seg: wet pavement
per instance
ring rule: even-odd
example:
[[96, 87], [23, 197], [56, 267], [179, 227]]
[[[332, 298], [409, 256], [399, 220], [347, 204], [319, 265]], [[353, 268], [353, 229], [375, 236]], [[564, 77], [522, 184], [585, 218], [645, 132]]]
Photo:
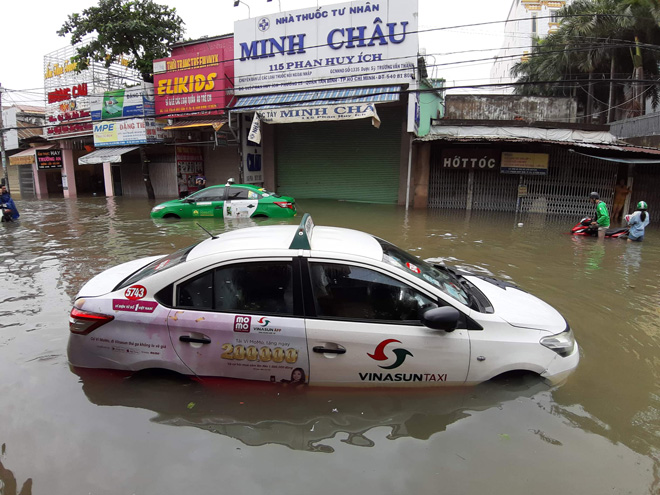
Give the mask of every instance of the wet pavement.
[[[331, 201], [298, 201], [299, 211], [311, 213], [316, 224], [357, 228], [386, 239], [419, 256], [509, 280], [557, 307], [573, 327], [583, 355], [579, 367], [565, 384], [553, 388], [532, 378], [431, 391], [360, 391], [285, 387], [231, 380], [200, 384], [174, 376], [146, 374], [128, 378], [105, 372], [74, 373], [67, 364], [68, 313], [76, 293], [85, 281], [105, 268], [140, 257], [168, 253], [208, 237], [193, 221], [151, 221], [147, 200], [89, 198], [76, 200], [18, 201], [20, 223], [0, 225], [0, 488], [0, 494], [95, 494], [254, 493], [319, 494], [351, 493], [552, 494], [658, 494], [660, 486], [660, 230], [649, 226], [644, 244], [574, 237], [566, 233], [580, 219], [463, 211], [405, 211], [403, 207]], [[300, 216], [289, 221], [200, 219], [199, 223], [213, 233], [254, 225], [299, 222]]]

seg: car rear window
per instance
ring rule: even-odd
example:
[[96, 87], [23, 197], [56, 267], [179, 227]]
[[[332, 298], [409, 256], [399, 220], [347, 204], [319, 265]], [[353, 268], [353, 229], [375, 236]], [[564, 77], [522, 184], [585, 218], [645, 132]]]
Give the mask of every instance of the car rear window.
[[469, 305], [469, 296], [463, 288], [458, 280], [450, 274], [439, 270], [422, 260], [381, 239], [376, 238], [383, 250], [383, 261], [436, 286], [446, 294], [465, 305]]
[[197, 244], [181, 249], [167, 256], [158, 259], [139, 270], [121, 282], [114, 290], [118, 290], [136, 283], [141, 280], [155, 273], [164, 271], [186, 261], [187, 257], [190, 252]]

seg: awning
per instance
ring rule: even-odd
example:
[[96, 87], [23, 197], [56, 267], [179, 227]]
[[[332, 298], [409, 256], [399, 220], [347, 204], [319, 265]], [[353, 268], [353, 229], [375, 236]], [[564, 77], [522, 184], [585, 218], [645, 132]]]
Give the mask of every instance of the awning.
[[240, 97], [232, 111], [240, 113], [277, 108], [288, 106], [312, 106], [331, 105], [345, 103], [377, 103], [398, 101], [401, 89], [398, 85], [387, 87], [368, 87], [348, 89], [340, 89], [309, 91], [290, 93], [266, 94]]
[[30, 165], [35, 163], [35, 150], [49, 150], [57, 146], [54, 144], [31, 148], [24, 150], [9, 157], [9, 165]]
[[212, 127], [216, 132], [222, 128], [227, 122], [226, 118], [221, 120], [214, 119], [207, 119], [203, 120], [188, 120], [176, 122], [163, 128], [165, 130], [180, 129], [202, 127]]
[[96, 150], [78, 159], [78, 163], [81, 165], [107, 163], [105, 162], [114, 163], [119, 163], [122, 161], [121, 156], [129, 152], [139, 149], [138, 147], [109, 147]]

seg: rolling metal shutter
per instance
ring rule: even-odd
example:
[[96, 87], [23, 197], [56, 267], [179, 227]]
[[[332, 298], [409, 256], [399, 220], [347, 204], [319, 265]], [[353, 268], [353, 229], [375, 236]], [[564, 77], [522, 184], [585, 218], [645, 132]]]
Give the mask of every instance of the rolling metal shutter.
[[498, 211], [516, 211], [518, 190], [519, 183], [527, 185], [527, 196], [522, 197], [519, 206], [519, 211], [581, 216], [590, 216], [594, 214], [595, 207], [588, 201], [588, 196], [591, 191], [598, 191], [611, 211], [613, 190], [616, 179], [617, 165], [571, 153], [562, 148], [554, 147], [550, 152], [548, 175], [524, 175], [524, 176], [487, 172], [444, 169], [441, 165], [438, 152], [433, 153], [430, 174], [428, 207], [434, 208], [471, 208], [475, 210]]
[[276, 125], [276, 178], [277, 192], [297, 198], [339, 199], [375, 203], [398, 203], [400, 165], [402, 112], [401, 108], [383, 108], [379, 106], [377, 110], [382, 122], [379, 129], [372, 126], [370, 119], [339, 122], [326, 122]]

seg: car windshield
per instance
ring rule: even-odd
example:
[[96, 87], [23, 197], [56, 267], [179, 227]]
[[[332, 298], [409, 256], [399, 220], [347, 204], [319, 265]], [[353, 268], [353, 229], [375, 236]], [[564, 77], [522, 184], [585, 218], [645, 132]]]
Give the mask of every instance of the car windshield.
[[437, 269], [424, 261], [404, 251], [390, 243], [381, 239], [376, 238], [383, 250], [383, 261], [402, 270], [428, 282], [437, 287], [445, 293], [463, 304], [468, 306], [470, 297], [461, 285], [459, 281], [450, 274]]
[[187, 256], [190, 252], [197, 244], [179, 250], [170, 255], [158, 259], [150, 263], [146, 266], [122, 281], [114, 290], [118, 290], [136, 283], [141, 280], [155, 273], [164, 271], [186, 261]]

